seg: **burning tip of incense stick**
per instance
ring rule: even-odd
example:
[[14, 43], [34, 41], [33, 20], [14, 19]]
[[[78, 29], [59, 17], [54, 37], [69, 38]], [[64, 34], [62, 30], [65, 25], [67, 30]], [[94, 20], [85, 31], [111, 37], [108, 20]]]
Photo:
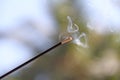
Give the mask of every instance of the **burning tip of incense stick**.
[[69, 42], [73, 40], [73, 38], [71, 37], [66, 37], [62, 42], [62, 44], [64, 44]]

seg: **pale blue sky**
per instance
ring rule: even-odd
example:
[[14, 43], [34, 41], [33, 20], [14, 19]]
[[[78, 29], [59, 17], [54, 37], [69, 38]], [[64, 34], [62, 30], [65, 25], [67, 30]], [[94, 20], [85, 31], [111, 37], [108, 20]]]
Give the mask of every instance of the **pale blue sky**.
[[[21, 40], [26, 41], [32, 44], [36, 47], [40, 47], [41, 50], [44, 50], [50, 46], [49, 43], [51, 43], [52, 40], [49, 37], [54, 34], [55, 34], [56, 30], [56, 28], [54, 20], [50, 11], [50, 7], [47, 5], [49, 4], [48, 1], [50, 0], [0, 0], [0, 33], [4, 34], [8, 34], [6, 35], [10, 37], [0, 39], [0, 75], [8, 71], [16, 66], [17, 66], [24, 62], [29, 58], [31, 57], [32, 51], [28, 46], [24, 45], [22, 41], [19, 40]], [[27, 22], [30, 22], [28, 21], [32, 22], [33, 26], [30, 27], [29, 23], [27, 26]], [[35, 28], [32, 28], [33, 27]]]

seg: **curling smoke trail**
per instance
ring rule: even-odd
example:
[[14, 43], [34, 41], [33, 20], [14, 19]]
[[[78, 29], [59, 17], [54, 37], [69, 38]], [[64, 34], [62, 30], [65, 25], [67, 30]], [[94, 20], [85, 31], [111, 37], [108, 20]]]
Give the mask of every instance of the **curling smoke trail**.
[[[87, 41], [88, 40], [86, 34], [85, 33], [81, 33], [80, 35], [79, 31], [79, 27], [75, 24], [73, 24], [72, 19], [68, 16], [67, 15], [68, 22], [67, 31], [70, 37], [70, 34], [73, 38], [73, 43], [74, 43], [85, 48], [89, 47], [88, 46]], [[84, 39], [84, 41], [81, 40]]]

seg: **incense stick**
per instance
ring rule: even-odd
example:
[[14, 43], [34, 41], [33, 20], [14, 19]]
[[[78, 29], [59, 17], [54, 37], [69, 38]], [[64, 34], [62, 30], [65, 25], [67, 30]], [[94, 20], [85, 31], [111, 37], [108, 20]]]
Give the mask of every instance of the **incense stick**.
[[41, 53], [27, 61], [17, 67], [6, 73], [1, 76], [0, 75], [0, 80], [12, 73], [26, 65], [33, 61], [37, 59], [41, 56], [50, 51], [63, 44], [70, 42], [72, 39], [72, 37], [67, 37], [67, 38], [53, 46], [45, 51]]

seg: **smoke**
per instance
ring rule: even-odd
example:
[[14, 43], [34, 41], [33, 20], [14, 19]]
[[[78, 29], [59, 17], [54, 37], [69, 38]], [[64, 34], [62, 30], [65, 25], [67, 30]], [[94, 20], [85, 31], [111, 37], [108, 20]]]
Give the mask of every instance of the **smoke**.
[[82, 33], [80, 34], [78, 25], [77, 24], [73, 24], [72, 20], [70, 16], [67, 16], [68, 22], [67, 31], [61, 34], [60, 36], [60, 40], [63, 40], [67, 37], [71, 36], [73, 39], [73, 43], [78, 45], [79, 46], [83, 46], [81, 47], [87, 48], [88, 46], [87, 41], [88, 43], [87, 39], [88, 41], [87, 36], [85, 33]]

